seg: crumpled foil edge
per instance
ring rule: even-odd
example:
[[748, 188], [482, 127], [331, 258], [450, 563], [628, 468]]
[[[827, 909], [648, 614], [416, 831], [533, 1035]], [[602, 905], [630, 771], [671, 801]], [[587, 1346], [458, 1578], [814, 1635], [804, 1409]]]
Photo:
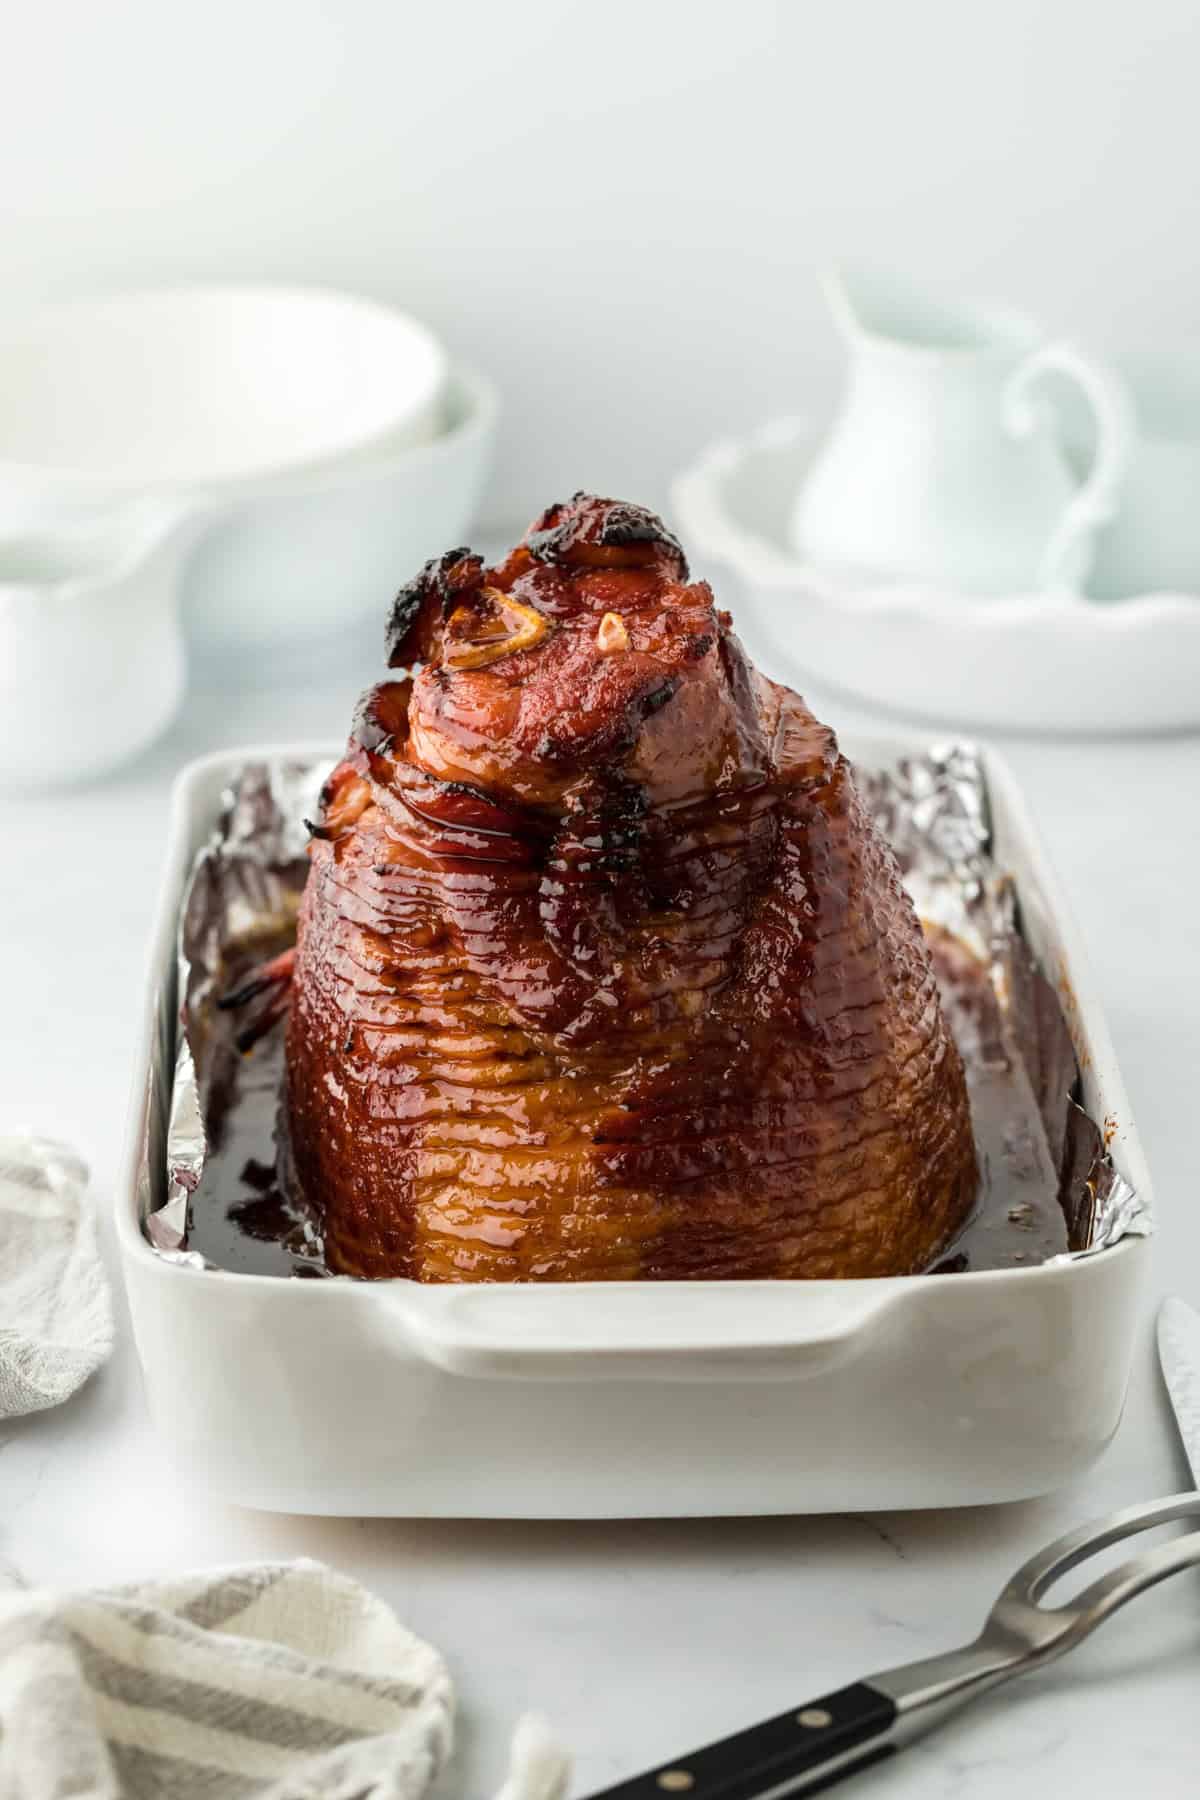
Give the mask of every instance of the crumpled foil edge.
[[[992, 853], [992, 828], [985, 767], [979, 748], [967, 742], [947, 740], [882, 771], [856, 767], [856, 777], [878, 825], [893, 847], [919, 916], [949, 931], [986, 962], [1001, 1002], [1013, 987], [1009, 965], [1014, 947], [1020, 942], [1019, 895], [1011, 874], [997, 865]], [[1086, 1245], [1049, 1260], [1054, 1263], [1093, 1256], [1129, 1236], [1149, 1236], [1154, 1228], [1149, 1202], [1116, 1167], [1105, 1147], [1102, 1130], [1073, 1098], [1068, 1102], [1062, 1159], [1087, 1172], [1092, 1219]]]
[[316, 817], [328, 763], [275, 758], [246, 764], [224, 790], [218, 823], [196, 857], [181, 907], [176, 948], [179, 1018], [166, 1138], [166, 1200], [145, 1219], [146, 1236], [167, 1260], [198, 1268], [217, 1266], [186, 1246], [189, 1202], [201, 1179], [208, 1150], [200, 1069], [205, 1053], [204, 1015], [221, 989], [226, 947], [295, 916], [308, 867], [306, 818]]

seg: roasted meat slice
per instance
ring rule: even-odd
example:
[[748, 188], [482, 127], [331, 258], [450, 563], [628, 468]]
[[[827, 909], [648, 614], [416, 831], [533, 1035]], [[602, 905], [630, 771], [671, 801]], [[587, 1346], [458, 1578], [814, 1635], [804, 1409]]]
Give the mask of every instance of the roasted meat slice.
[[580, 494], [547, 512], [499, 567], [459, 549], [430, 564], [397, 598], [389, 630], [389, 664], [406, 672], [364, 696], [347, 753], [325, 788], [300, 921], [287, 1042], [291, 1169], [307, 1200], [323, 1214], [329, 1263], [340, 1272], [438, 1281], [870, 1276], [919, 1270], [951, 1239], [973, 1200], [975, 1163], [964, 1081], [917, 920], [833, 737], [795, 694], [759, 675], [663, 523], [641, 508]]

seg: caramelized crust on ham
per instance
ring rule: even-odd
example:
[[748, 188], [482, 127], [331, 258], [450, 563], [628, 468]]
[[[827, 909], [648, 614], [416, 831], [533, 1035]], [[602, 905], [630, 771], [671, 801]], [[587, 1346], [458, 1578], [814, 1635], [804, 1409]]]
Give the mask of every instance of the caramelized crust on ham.
[[288, 1030], [288, 1107], [293, 1175], [324, 1220], [328, 1263], [343, 1274], [452, 1281], [878, 1276], [921, 1270], [956, 1232], [974, 1198], [975, 1162], [962, 1067], [944, 1022], [920, 926], [832, 735], [794, 694], [755, 672], [705, 582], [690, 582], [683, 550], [657, 518], [639, 508], [579, 494], [547, 512], [498, 568], [460, 549], [431, 564], [397, 597], [388, 634], [389, 663], [405, 673], [363, 697], [346, 757], [327, 782], [301, 915]]

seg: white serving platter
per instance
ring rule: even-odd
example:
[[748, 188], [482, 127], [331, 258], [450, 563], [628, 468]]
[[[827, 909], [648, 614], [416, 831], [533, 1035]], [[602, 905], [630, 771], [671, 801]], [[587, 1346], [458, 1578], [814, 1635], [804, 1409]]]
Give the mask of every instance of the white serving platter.
[[[143, 1237], [142, 1219], [163, 1188], [165, 1124], [177, 1013], [175, 947], [178, 904], [194, 853], [214, 828], [225, 783], [249, 758], [336, 755], [324, 745], [271, 746], [224, 752], [189, 765], [175, 786], [167, 860], [150, 956], [117, 1224], [138, 1349], [154, 1420], [193, 1480], [225, 1500], [266, 1509], [325, 1514], [553, 1518], [759, 1514], [934, 1507], [1018, 1499], [1051, 1490], [1089, 1466], [1116, 1430], [1124, 1400], [1148, 1240], [1133, 1237], [1090, 1257], [1020, 1270], [846, 1282], [708, 1282], [426, 1287], [406, 1281], [296, 1280], [195, 1269], [162, 1259]], [[985, 755], [997, 855], [1017, 880], [1026, 928], [1040, 963], [1065, 994], [1089, 1112], [1106, 1123], [1116, 1165], [1148, 1197], [1149, 1176], [1075, 928], [1007, 766], [991, 751]], [[918, 746], [892, 737], [847, 745], [859, 762], [883, 767]]]
[[754, 623], [756, 641], [770, 646], [775, 672], [804, 691], [807, 679], [851, 693], [885, 710], [976, 730], [1064, 735], [1162, 732], [1200, 727], [1200, 596], [1157, 592], [1121, 601], [1093, 601], [1065, 592], [976, 597], [909, 583], [837, 579], [800, 561], [788, 543], [788, 521], [818, 439], [809, 420], [790, 418], [776, 421], [744, 439], [718, 442], [674, 480], [671, 520], [695, 557], [738, 594], [737, 615]]

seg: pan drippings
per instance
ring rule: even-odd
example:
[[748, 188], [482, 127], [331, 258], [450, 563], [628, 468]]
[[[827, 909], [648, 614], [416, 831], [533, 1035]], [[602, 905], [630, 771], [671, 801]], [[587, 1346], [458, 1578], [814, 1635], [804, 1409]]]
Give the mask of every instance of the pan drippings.
[[[1074, 1060], [1057, 996], [1027, 957], [1019, 987], [1002, 1011], [987, 971], [967, 948], [935, 927], [928, 934], [945, 1010], [966, 1070], [981, 1185], [974, 1208], [958, 1239], [935, 1260], [931, 1273], [1029, 1267], [1080, 1245], [1067, 1222], [1081, 1217], [1080, 1196], [1065, 1190], [1058, 1173]], [[218, 1012], [209, 1021], [216, 1040], [205, 1116], [210, 1149], [190, 1210], [188, 1246], [218, 1267], [243, 1272], [310, 1277], [325, 1275], [319, 1225], [291, 1195], [280, 1145], [280, 1108], [283, 1074], [283, 1031], [276, 1026], [245, 1055], [235, 1048], [236, 1021]], [[245, 966], [262, 958], [265, 946], [259, 938]]]

